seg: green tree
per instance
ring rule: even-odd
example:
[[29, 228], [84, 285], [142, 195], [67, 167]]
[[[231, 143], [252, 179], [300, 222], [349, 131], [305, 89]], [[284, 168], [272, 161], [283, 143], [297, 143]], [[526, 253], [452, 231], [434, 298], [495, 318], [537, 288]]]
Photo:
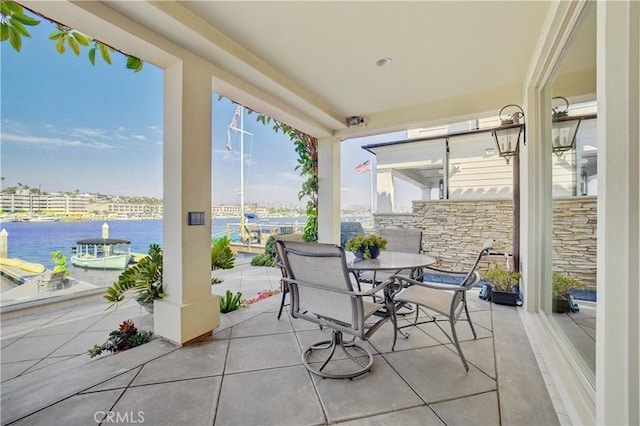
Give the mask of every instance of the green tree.
[[54, 251], [50, 253], [52, 257], [52, 261], [55, 266], [52, 272], [57, 273], [62, 272], [64, 273], [64, 277], [68, 277], [70, 274], [70, 270], [68, 269], [66, 256], [64, 255], [62, 251], [58, 250], [59, 251]]
[[24, 14], [24, 8], [20, 5], [10, 0], [3, 0], [0, 6], [0, 31], [1, 35], [0, 40], [4, 41], [8, 40], [10, 44], [15, 50], [19, 52], [22, 46], [22, 37], [32, 37], [25, 26], [37, 26], [41, 21]]
[[25, 14], [25, 9], [33, 14], [56, 24], [56, 28], [51, 33], [48, 38], [55, 42], [55, 48], [58, 53], [63, 54], [69, 49], [78, 57], [83, 47], [88, 47], [88, 58], [91, 64], [95, 65], [96, 54], [99, 53], [104, 62], [111, 64], [111, 52], [117, 51], [126, 56], [126, 68], [138, 73], [143, 67], [143, 61], [136, 57], [125, 53], [89, 36], [60, 23], [54, 21], [30, 9], [26, 8], [11, 0], [2, 0], [0, 21], [1, 31], [1, 41], [8, 40], [12, 47], [19, 52], [22, 46], [22, 36], [31, 37], [25, 26], [34, 26], [39, 24], [40, 20]]

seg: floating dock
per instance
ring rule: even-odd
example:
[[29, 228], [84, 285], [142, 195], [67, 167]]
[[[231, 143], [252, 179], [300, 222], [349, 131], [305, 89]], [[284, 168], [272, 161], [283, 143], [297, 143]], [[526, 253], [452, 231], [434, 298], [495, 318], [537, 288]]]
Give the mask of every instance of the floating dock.
[[25, 261], [15, 258], [10, 259], [8, 258], [0, 258], [0, 273], [15, 282], [21, 284], [28, 280], [45, 272], [46, 270], [45, 265]]

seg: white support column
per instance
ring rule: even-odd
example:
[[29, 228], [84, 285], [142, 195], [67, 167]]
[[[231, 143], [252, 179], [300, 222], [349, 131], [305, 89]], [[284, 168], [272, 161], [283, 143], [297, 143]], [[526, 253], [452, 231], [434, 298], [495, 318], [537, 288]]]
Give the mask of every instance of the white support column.
[[391, 170], [376, 170], [377, 184], [377, 209], [376, 213], [392, 213], [394, 210], [395, 197], [393, 173]]
[[552, 260], [552, 213], [553, 209], [552, 194], [551, 145], [544, 143], [549, 139], [545, 136], [551, 133], [550, 109], [551, 97], [546, 88], [539, 93], [537, 88], [530, 88], [527, 93], [525, 108], [527, 121], [526, 134], [527, 145], [520, 146], [519, 160], [521, 169], [520, 174], [521, 186], [520, 205], [520, 265], [524, 284], [522, 289], [525, 306], [528, 312], [538, 312], [541, 308], [545, 288], [544, 283], [551, 282]]
[[[180, 62], [164, 70], [164, 107], [163, 188], [164, 207], [163, 224], [163, 250], [164, 254], [163, 277], [166, 297], [155, 301], [154, 308], [154, 332], [175, 343], [181, 345], [200, 336], [210, 334], [219, 324], [219, 298], [211, 294], [211, 265], [210, 260], [211, 238], [211, 106], [212, 77], [205, 70], [187, 62]], [[188, 226], [188, 212], [203, 212], [205, 224]]]
[[628, 1], [597, 2], [597, 83], [598, 105], [598, 219], [597, 240], [598, 262], [597, 286], [598, 290], [596, 356], [596, 424], [618, 425], [640, 424], [640, 356], [640, 319], [639, 264], [640, 253], [639, 210], [640, 160], [639, 148], [640, 84], [640, 2]]
[[329, 138], [318, 139], [318, 173], [319, 177], [318, 200], [318, 242], [340, 244], [340, 211], [341, 207], [340, 142], [337, 138]]

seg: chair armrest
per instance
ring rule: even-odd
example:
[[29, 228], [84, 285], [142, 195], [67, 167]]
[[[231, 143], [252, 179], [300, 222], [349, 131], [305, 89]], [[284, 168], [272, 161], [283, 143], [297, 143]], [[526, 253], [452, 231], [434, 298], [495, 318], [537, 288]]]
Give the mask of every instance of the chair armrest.
[[[454, 271], [450, 271], [436, 268], [428, 267], [424, 268], [437, 272], [436, 275], [447, 276], [458, 278], [461, 280], [454, 285], [462, 285], [464, 279], [469, 272]], [[472, 279], [469, 283], [464, 286], [466, 287], [472, 287], [476, 285], [480, 280], [480, 276], [478, 272], [474, 270], [472, 274]]]
[[386, 281], [376, 285], [369, 289], [364, 291], [360, 291], [354, 292], [354, 295], [361, 296], [370, 296], [383, 290], [387, 287], [394, 282], [393, 277], [392, 277]]
[[428, 266], [424, 266], [423, 269], [426, 269], [437, 272], [437, 273], [442, 274], [457, 276], [464, 276], [469, 272], [460, 271], [456, 271], [446, 270]]
[[345, 289], [333, 288], [325, 286], [315, 284], [300, 280], [288, 278], [289, 277], [283, 277], [282, 280], [283, 281], [290, 284], [301, 285], [299, 286], [314, 288], [330, 292], [343, 294], [351, 296], [359, 295], [359, 292], [349, 291]]
[[[447, 284], [428, 282], [423, 282], [415, 280], [399, 275], [395, 275], [391, 278], [400, 283], [404, 288], [405, 284], [413, 285], [440, 290], [451, 291], [455, 292], [464, 291], [468, 290], [468, 287], [464, 287], [459, 285], [453, 284]], [[476, 279], [479, 280], [479, 275]], [[477, 275], [476, 271], [473, 273]]]

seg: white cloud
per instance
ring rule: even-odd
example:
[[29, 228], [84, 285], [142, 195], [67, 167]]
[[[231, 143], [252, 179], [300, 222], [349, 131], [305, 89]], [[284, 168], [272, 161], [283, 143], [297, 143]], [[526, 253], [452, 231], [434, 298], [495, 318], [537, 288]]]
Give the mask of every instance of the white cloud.
[[286, 171], [278, 173], [278, 176], [284, 179], [285, 179], [293, 181], [301, 181], [303, 180], [302, 176], [301, 176], [297, 173]]
[[57, 138], [53, 138], [34, 136], [22, 135], [2, 132], [4, 133], [0, 133], [0, 140], [3, 142], [15, 142], [40, 145], [43, 146], [54, 146], [79, 147], [97, 149], [109, 149], [113, 146], [102, 142], [94, 142], [92, 141], [88, 142], [76, 140], [72, 140]]
[[137, 134], [138, 135], [132, 135], [132, 138], [139, 140], [147, 140], [147, 137], [146, 136]]
[[229, 161], [233, 160], [236, 161], [239, 156], [239, 154], [233, 151], [217, 149], [212, 151], [213, 156], [217, 159], [221, 159], [224, 161]]
[[7, 130], [7, 129], [14, 133], [21, 134], [27, 133], [25, 131], [25, 127], [22, 123], [17, 121], [4, 119], [3, 121], [2, 119], [2, 125], [3, 129]]
[[357, 194], [361, 191], [360, 190], [354, 187], [348, 187], [344, 186], [340, 188], [343, 193], [348, 193]]
[[96, 137], [105, 138], [105, 131], [101, 129], [76, 128], [69, 130], [69, 135], [77, 137], [90, 138]]
[[[276, 201], [283, 204], [287, 204], [304, 205], [305, 201], [299, 201], [297, 195], [300, 189], [296, 186], [287, 186], [275, 184], [250, 184], [245, 190], [245, 195], [247, 202], [255, 202], [264, 204]], [[277, 193], [277, 197], [273, 195]]]

